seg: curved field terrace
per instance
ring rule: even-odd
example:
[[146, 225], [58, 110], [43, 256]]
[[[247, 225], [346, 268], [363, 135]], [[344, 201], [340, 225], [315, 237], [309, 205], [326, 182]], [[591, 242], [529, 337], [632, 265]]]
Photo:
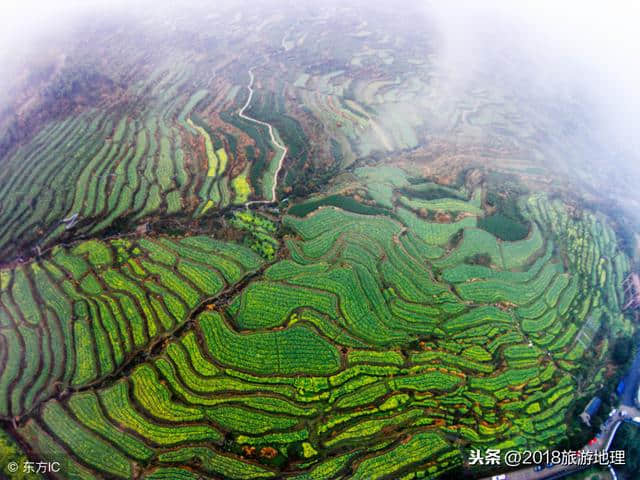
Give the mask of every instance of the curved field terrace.
[[593, 199], [587, 179], [562, 172], [558, 164], [568, 140], [564, 120], [549, 113], [543, 91], [534, 103], [517, 85], [461, 85], [455, 73], [444, 70], [431, 36], [407, 29], [409, 18], [343, 7], [239, 9], [223, 6], [138, 12], [127, 25], [95, 25], [85, 41], [53, 46], [41, 54], [55, 66], [31, 77], [42, 91], [33, 103], [16, 105], [0, 115], [1, 125], [22, 125], [19, 137], [9, 126], [0, 138], [0, 445], [7, 460], [61, 462], [61, 470], [44, 476], [62, 479], [408, 479], [480, 478], [497, 472], [468, 465], [471, 451], [579, 448], [591, 431], [577, 423], [579, 414], [594, 395], [606, 395], [617, 376], [616, 343], [635, 332], [621, 286], [635, 265], [625, 220]]

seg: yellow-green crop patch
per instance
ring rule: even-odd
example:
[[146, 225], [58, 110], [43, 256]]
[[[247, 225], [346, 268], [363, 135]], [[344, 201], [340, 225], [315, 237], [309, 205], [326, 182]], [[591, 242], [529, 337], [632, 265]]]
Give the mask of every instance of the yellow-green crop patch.
[[[563, 445], [575, 432], [568, 419], [612, 370], [608, 361], [616, 337], [633, 333], [621, 287], [633, 265], [622, 219], [616, 223], [556, 191], [547, 171], [527, 157], [548, 157], [534, 145], [544, 130], [552, 145], [574, 145], [555, 135], [567, 127], [540, 129], [540, 116], [523, 107], [518, 95], [501, 95], [489, 88], [463, 92], [451, 103], [441, 90], [446, 76], [417, 34], [389, 17], [365, 24], [352, 8], [322, 9], [304, 21], [290, 22], [305, 9], [263, 12], [260, 4], [234, 15], [223, 6], [202, 14], [203, 28], [191, 29], [186, 14], [158, 24], [157, 9], [145, 13], [145, 27], [138, 33], [132, 21], [115, 36], [94, 29], [86, 35], [103, 37], [100, 61], [71, 45], [65, 61], [42, 80], [42, 118], [23, 117], [25, 129], [10, 128], [0, 138], [0, 421], [30, 460], [65, 461], [60, 478], [185, 479], [433, 479], [465, 477], [471, 449], [545, 449]], [[53, 101], [48, 83], [74, 90]], [[145, 50], [160, 37], [168, 42], [158, 52]], [[122, 37], [140, 39], [135, 49], [118, 41]], [[333, 33], [346, 25], [349, 32], [340, 38]], [[8, 137], [15, 138], [15, 148], [4, 148]]]

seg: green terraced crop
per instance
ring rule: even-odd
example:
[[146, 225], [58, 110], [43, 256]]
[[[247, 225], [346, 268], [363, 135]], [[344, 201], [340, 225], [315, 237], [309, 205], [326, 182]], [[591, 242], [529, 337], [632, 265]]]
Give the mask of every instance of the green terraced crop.
[[309, 307], [330, 316], [334, 316], [337, 309], [336, 301], [332, 296], [308, 289], [304, 289], [287, 285], [275, 283], [254, 282], [242, 293], [240, 307], [236, 318], [236, 322], [240, 328], [265, 328], [278, 326], [285, 322], [294, 309], [304, 307]]
[[396, 448], [385, 453], [368, 458], [361, 464], [353, 478], [356, 479], [375, 479], [384, 477], [390, 475], [406, 466], [413, 464], [423, 464], [440, 452], [448, 448], [446, 442], [436, 434], [429, 432], [426, 432], [417, 434], [404, 443], [402, 443]]
[[[119, 254], [121, 262], [127, 255], [129, 262], [142, 258], [141, 265], [149, 268], [138, 271], [144, 282], [127, 268], [134, 263], [115, 264], [114, 252], [121, 248], [118, 242], [103, 243], [92, 240], [69, 249], [57, 248], [52, 252], [51, 259], [15, 270], [11, 277], [12, 292], [19, 287], [20, 291], [10, 309], [4, 309], [12, 329], [1, 332], [9, 346], [7, 362], [0, 377], [0, 389], [14, 380], [12, 411], [17, 414], [31, 409], [37, 396], [47, 397], [62, 385], [82, 386], [112, 373], [139, 349], [143, 348], [166, 331], [175, 328], [186, 320], [189, 306], [220, 292], [225, 287], [212, 265], [206, 268], [195, 266], [185, 272], [183, 268], [161, 267], [149, 257], [145, 259], [145, 248], [156, 243], [141, 240], [140, 249], [133, 244]], [[251, 251], [234, 246], [229, 251], [243, 251], [243, 262], [255, 269], [261, 263]], [[238, 281], [251, 270], [234, 263], [234, 272], [228, 272], [228, 279]], [[19, 325], [23, 320], [34, 325], [35, 330], [25, 330]], [[27, 387], [37, 381], [38, 391], [27, 392]], [[52, 370], [49, 378], [39, 370], [48, 366]], [[24, 361], [25, 367], [19, 373], [12, 368]], [[209, 265], [223, 258], [209, 255]], [[213, 243], [220, 251], [224, 251], [224, 244]], [[154, 280], [148, 277], [155, 273], [160, 273]], [[40, 348], [39, 337], [46, 343]], [[4, 411], [8, 414], [9, 406], [5, 403]], [[36, 368], [39, 361], [44, 362], [42, 367]], [[181, 293], [185, 299], [186, 305], [179, 297]], [[8, 299], [0, 297], [3, 305]], [[140, 251], [139, 257], [131, 252]], [[194, 287], [186, 286], [193, 281]], [[178, 244], [167, 240], [170, 245]]]
[[434, 211], [457, 212], [467, 212], [476, 215], [480, 215], [483, 213], [482, 209], [472, 203], [453, 198], [445, 198], [429, 200], [413, 199], [409, 199], [405, 197], [401, 197], [400, 202], [407, 207], [414, 210], [418, 210], [422, 209]]
[[[577, 397], [574, 374], [606, 315], [621, 323], [618, 298], [607, 298], [613, 286], [629, 269], [629, 260], [615, 247], [615, 234], [589, 213], [579, 219], [570, 217], [561, 203], [536, 195], [524, 202], [532, 227], [528, 238], [517, 242], [502, 241], [477, 226], [473, 216], [449, 224], [430, 221], [397, 204], [398, 193], [413, 192], [404, 206], [480, 213], [481, 198], [458, 190], [459, 196], [422, 199], [401, 170], [362, 168], [353, 175], [372, 182], [368, 195], [387, 208], [353, 212], [320, 203], [303, 217], [285, 215], [280, 218], [251, 209], [229, 213], [224, 224], [267, 243], [274, 239], [274, 255], [203, 235], [180, 237], [153, 234], [130, 238], [90, 240], [57, 247], [33, 261], [0, 271], [0, 348], [6, 359], [0, 371], [0, 415], [4, 420], [25, 416], [15, 429], [18, 439], [44, 459], [68, 453], [68, 471], [78, 478], [271, 478], [391, 478], [421, 472], [418, 477], [435, 478], [464, 462], [457, 443], [461, 439], [473, 448], [541, 448], [561, 442], [567, 434], [563, 421]], [[193, 164], [173, 162], [178, 148], [189, 148], [167, 121], [153, 116], [143, 124], [149, 136], [126, 156], [119, 147], [134, 138], [135, 123], [118, 121], [111, 144], [100, 155], [125, 159], [118, 173], [131, 174], [138, 184], [128, 199], [100, 200], [105, 185], [98, 179], [77, 196], [89, 198], [92, 212], [149, 213], [161, 209], [150, 198], [171, 189], [176, 213], [187, 189], [195, 201], [216, 197], [222, 205], [235, 200], [219, 175], [238, 170], [224, 134], [204, 129], [191, 111], [210, 97], [203, 91], [173, 100], [178, 122], [210, 137], [211, 148], [220, 164], [213, 177], [193, 177]], [[256, 136], [261, 129], [237, 122]], [[117, 188], [123, 197], [128, 183]]]
[[98, 470], [120, 478], [130, 478], [132, 474], [132, 466], [128, 458], [117, 450], [113, 446], [90, 433], [71, 419], [58, 403], [53, 402], [45, 405], [42, 415], [43, 423], [59, 438], [62, 443], [67, 445], [73, 455], [83, 462]]
[[457, 286], [457, 289], [463, 299], [486, 303], [502, 301], [512, 303], [516, 305], [524, 305], [533, 301], [545, 292], [557, 274], [562, 269], [560, 265], [551, 263], [546, 265], [540, 274], [525, 285], [516, 285], [496, 279], [464, 283]]
[[452, 236], [465, 227], [475, 227], [477, 220], [473, 217], [466, 217], [458, 222], [450, 223], [434, 223], [421, 221], [417, 216], [410, 211], [399, 207], [397, 214], [401, 221], [421, 239], [428, 244], [433, 245], [444, 245], [450, 240]]
[[533, 222], [532, 229], [527, 239], [514, 242], [503, 242], [501, 245], [502, 256], [505, 268], [510, 269], [524, 265], [542, 249], [544, 245], [544, 240], [537, 224]]
[[[226, 324], [221, 317], [215, 314], [203, 314], [199, 323], [207, 342], [209, 353], [224, 365], [235, 366], [242, 370], [263, 374], [276, 374], [287, 375], [307, 373], [332, 373], [338, 369], [338, 355], [333, 346], [307, 328], [298, 326], [271, 334], [258, 333], [243, 335], [233, 332]], [[243, 352], [252, 351], [251, 357], [246, 357]]]
[[[76, 240], [105, 233], [109, 229], [133, 232], [138, 221], [143, 222], [154, 216], [198, 217], [204, 213], [215, 215], [232, 204], [244, 204], [252, 194], [258, 199], [271, 196], [271, 191], [262, 185], [274, 181], [274, 162], [266, 163], [269, 145], [265, 128], [246, 127], [236, 112], [221, 116], [223, 123], [214, 129], [202, 111], [212, 100], [212, 90], [194, 87], [194, 69], [181, 58], [179, 75], [159, 68], [156, 74], [132, 83], [127, 94], [140, 100], [134, 116], [123, 112], [122, 108], [106, 109], [87, 108], [72, 118], [48, 121], [33, 138], [25, 141], [23, 147], [7, 156], [0, 178], [0, 254], [6, 259], [17, 259], [23, 251], [51, 247], [60, 241]], [[253, 162], [244, 155], [245, 145], [253, 141], [263, 162]], [[305, 144], [306, 138], [298, 126], [296, 140]], [[283, 131], [283, 136], [293, 141], [288, 132]], [[307, 155], [298, 148], [293, 153]], [[201, 202], [194, 201], [197, 192]], [[237, 130], [241, 123], [246, 129]], [[274, 122], [282, 121], [282, 114]]]
[[522, 327], [524, 332], [531, 333], [541, 332], [548, 329], [557, 321], [558, 317], [558, 313], [555, 309], [551, 309], [542, 314], [539, 318], [532, 319], [528, 318], [524, 319], [522, 323]]
[[[160, 455], [158, 460], [162, 463], [183, 465], [188, 464], [197, 460], [195, 464], [205, 472], [222, 475], [226, 478], [235, 479], [250, 479], [271, 478], [275, 477], [275, 473], [247, 462], [243, 462], [230, 456], [227, 456], [205, 447], [184, 447], [176, 450], [163, 453]], [[171, 475], [178, 475], [176, 472]]]
[[441, 268], [451, 267], [464, 262], [468, 259], [470, 259], [476, 255], [487, 255], [490, 259], [491, 264], [495, 265], [499, 268], [503, 267], [502, 253], [497, 240], [493, 235], [483, 230], [475, 228], [467, 228], [463, 230], [463, 237], [458, 246], [447, 256], [442, 259], [434, 261], [434, 264]]

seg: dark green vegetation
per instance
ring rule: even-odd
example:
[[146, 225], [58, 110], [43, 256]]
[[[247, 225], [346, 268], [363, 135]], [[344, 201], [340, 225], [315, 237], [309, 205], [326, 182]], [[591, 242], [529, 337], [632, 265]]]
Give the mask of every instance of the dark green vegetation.
[[623, 424], [620, 428], [612, 444], [611, 449], [616, 450], [624, 450], [626, 453], [625, 457], [626, 461], [624, 466], [616, 468], [617, 471], [625, 475], [629, 478], [637, 478], [640, 474], [640, 430], [637, 425], [627, 424]]
[[312, 200], [299, 204], [295, 205], [288, 210], [288, 213], [299, 217], [303, 217], [322, 206], [334, 206], [350, 212], [362, 214], [370, 214], [372, 215], [385, 213], [385, 209], [360, 203], [356, 201], [353, 197], [341, 195], [330, 195], [317, 200]]
[[527, 225], [517, 221], [512, 218], [501, 213], [495, 213], [495, 214], [482, 218], [478, 223], [479, 227], [493, 234], [503, 240], [516, 241], [526, 237], [528, 230]]
[[488, 190], [485, 201], [490, 208], [495, 209], [495, 212], [480, 219], [478, 223], [479, 227], [489, 232], [503, 240], [513, 241], [520, 240], [527, 236], [529, 229], [529, 224], [525, 218], [521, 214], [518, 204], [518, 199], [527, 192], [517, 183], [517, 179], [511, 175], [501, 175], [494, 173], [490, 173], [487, 179]]

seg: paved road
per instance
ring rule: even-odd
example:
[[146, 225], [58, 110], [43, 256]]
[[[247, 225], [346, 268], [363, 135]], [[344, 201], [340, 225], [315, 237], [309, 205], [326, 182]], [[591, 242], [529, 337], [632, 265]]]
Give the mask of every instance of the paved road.
[[[620, 398], [620, 406], [617, 413], [606, 421], [599, 439], [594, 445], [583, 446], [583, 450], [608, 450], [622, 421], [630, 421], [630, 419], [640, 417], [640, 409], [636, 407], [635, 402], [636, 395], [640, 384], [640, 347], [630, 369], [625, 378], [625, 389]], [[583, 469], [586, 467], [569, 466], [565, 467], [559, 465], [549, 469], [546, 468], [539, 472], [535, 472], [533, 467], [516, 470], [505, 474], [508, 480], [548, 480], [560, 478]], [[481, 480], [491, 480], [492, 477], [487, 477]], [[626, 417], [621, 415], [622, 412], [626, 413]]]
[[[557, 465], [551, 468], [545, 468], [537, 473], [533, 467], [525, 468], [506, 473], [507, 480], [537, 480], [561, 478], [570, 474], [575, 473], [587, 467], [583, 466], [569, 465], [567, 466]], [[587, 445], [581, 450], [589, 451], [604, 450], [612, 434], [617, 427], [615, 425], [621, 421], [616, 418], [607, 425], [605, 432], [598, 440], [598, 442], [592, 445]], [[482, 480], [489, 480], [493, 477], [487, 477]]]
[[640, 382], [640, 346], [632, 365], [632, 366], [624, 379], [625, 383], [625, 389], [622, 394], [621, 399], [621, 404], [631, 406], [635, 404], [635, 398]]
[[[603, 425], [602, 433], [597, 442], [592, 445], [587, 445], [581, 450], [590, 451], [598, 451], [609, 450], [611, 444], [620, 425], [625, 421], [630, 421], [631, 418], [640, 417], [640, 409], [627, 405], [621, 405], [616, 414], [610, 417]], [[508, 480], [540, 480], [545, 479], [549, 480], [563, 477], [572, 473], [575, 473], [586, 468], [585, 466], [564, 466], [558, 465], [550, 469], [546, 468], [538, 472], [534, 471], [534, 467], [520, 469], [505, 474]], [[491, 480], [490, 476], [482, 480]], [[627, 413], [622, 417], [621, 412]]]
[[[603, 425], [601, 434], [597, 442], [592, 445], [587, 445], [581, 450], [590, 451], [598, 451], [609, 450], [612, 442], [619, 427], [624, 421], [628, 421], [635, 417], [640, 417], [640, 409], [630, 405], [621, 405], [616, 413], [607, 420]], [[584, 466], [564, 466], [558, 465], [550, 469], [546, 468], [538, 472], [534, 471], [534, 467], [520, 469], [505, 474], [508, 480], [549, 480], [563, 477], [587, 468]], [[482, 480], [491, 480], [490, 476]], [[622, 412], [626, 413], [626, 416], [621, 415]]]
[[[539, 472], [534, 471], [533, 467], [530, 468], [517, 470], [506, 474], [506, 478], [509, 480], [538, 480], [560, 478], [571, 473], [577, 472], [580, 469], [576, 467], [568, 467], [556, 466], [551, 469], [546, 468]], [[487, 480], [489, 480], [493, 477], [487, 477]]]

